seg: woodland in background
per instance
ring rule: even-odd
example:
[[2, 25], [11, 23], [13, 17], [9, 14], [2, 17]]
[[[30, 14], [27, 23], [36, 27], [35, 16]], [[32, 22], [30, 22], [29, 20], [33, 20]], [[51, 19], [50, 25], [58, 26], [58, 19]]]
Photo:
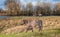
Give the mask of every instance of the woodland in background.
[[1, 9], [0, 10], [0, 15], [15, 16], [47, 16], [56, 15], [60, 15], [60, 3], [55, 3], [54, 5], [51, 3], [39, 2], [39, 0], [35, 6], [31, 3], [33, 2], [30, 2], [26, 4], [22, 5], [21, 1], [20, 3], [19, 0], [6, 0], [5, 3], [5, 10]]

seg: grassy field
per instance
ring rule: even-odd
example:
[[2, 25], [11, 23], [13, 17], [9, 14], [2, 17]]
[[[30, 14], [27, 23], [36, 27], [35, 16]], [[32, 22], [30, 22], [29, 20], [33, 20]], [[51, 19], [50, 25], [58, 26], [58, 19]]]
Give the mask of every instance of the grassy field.
[[[8, 18], [8, 20], [6, 20], [4, 19], [0, 21], [0, 27], [2, 27], [4, 30], [5, 28], [7, 29], [12, 27], [18, 26], [21, 22], [20, 21], [21, 19], [27, 19], [27, 20], [31, 20], [32, 19], [33, 20], [33, 19], [39, 19], [43, 21], [43, 26], [46, 26], [46, 27], [43, 28], [48, 30], [43, 30], [42, 32], [40, 32], [36, 30], [34, 32], [29, 31], [26, 33], [26, 32], [16, 33], [16, 34], [8, 34], [7, 36], [6, 34], [0, 34], [0, 37], [60, 37], [60, 16], [42, 16], [42, 17], [35, 17], [33, 16], [31, 17], [31, 16], [29, 17], [28, 16], [19, 16], [17, 17], [18, 16], [10, 17], [10, 18]], [[46, 25], [48, 25], [47, 27]], [[47, 24], [46, 24], [47, 21]], [[14, 22], [14, 25], [13, 25]], [[10, 21], [12, 21], [10, 22]], [[8, 25], [6, 26], [6, 25]], [[9, 23], [10, 23], [10, 24]], [[2, 25], [1, 24], [2, 24]], [[4, 26], [4, 27], [3, 27]], [[50, 29], [49, 29], [50, 28]]]
[[30, 31], [26, 33], [27, 32], [23, 32], [14, 34], [7, 34], [9, 35], [4, 34], [0, 34], [0, 37], [60, 37], [60, 29], [55, 29], [57, 30], [45, 30], [41, 32], [36, 31], [32, 32]]

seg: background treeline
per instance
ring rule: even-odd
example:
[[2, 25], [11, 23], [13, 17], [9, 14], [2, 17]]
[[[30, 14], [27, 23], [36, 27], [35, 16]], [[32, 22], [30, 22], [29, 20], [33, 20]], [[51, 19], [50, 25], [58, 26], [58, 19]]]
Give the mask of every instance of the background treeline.
[[17, 15], [15, 16], [39, 16], [44, 15], [45, 16], [56, 15], [60, 15], [60, 3], [55, 3], [55, 4], [43, 2], [39, 2], [39, 1], [35, 4], [36, 5], [32, 4], [32, 2], [26, 3], [28, 4], [23, 4], [18, 0], [6, 0], [5, 3], [5, 10], [1, 9], [0, 10], [0, 14], [3, 13], [6, 15], [13, 16]]

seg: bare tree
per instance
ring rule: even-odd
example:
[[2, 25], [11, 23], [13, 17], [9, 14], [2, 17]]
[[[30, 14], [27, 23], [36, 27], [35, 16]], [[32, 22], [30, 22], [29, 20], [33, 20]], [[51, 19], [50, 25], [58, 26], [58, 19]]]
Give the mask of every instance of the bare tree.
[[15, 1], [19, 1], [17, 0], [6, 0], [5, 5], [8, 10], [10, 15], [15, 15], [19, 14], [20, 10], [20, 4]]
[[43, 11], [43, 6], [44, 8], [43, 3], [39, 2], [36, 4], [34, 15], [35, 14], [37, 16], [41, 16]]
[[50, 15], [51, 11], [51, 3], [45, 3], [44, 9], [45, 11], [45, 15]]
[[29, 4], [28, 2], [26, 6], [27, 14], [27, 15], [31, 15], [32, 13], [32, 8], [33, 6], [31, 2], [29, 2]]
[[56, 15], [60, 15], [60, 3], [56, 3], [55, 12]]
[[4, 10], [0, 8], [0, 13], [4, 12], [2, 11]]

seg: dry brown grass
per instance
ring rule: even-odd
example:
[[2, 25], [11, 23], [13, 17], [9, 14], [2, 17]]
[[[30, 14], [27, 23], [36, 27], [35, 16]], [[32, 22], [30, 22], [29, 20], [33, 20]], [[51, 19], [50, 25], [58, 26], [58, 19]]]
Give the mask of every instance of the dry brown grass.
[[1, 33], [6, 34], [14, 34], [19, 33], [25, 31], [27, 27], [25, 26], [18, 26], [10, 28], [9, 28], [1, 32]]
[[21, 26], [21, 22], [22, 24], [21, 20], [23, 19], [30, 20], [34, 20], [39, 19], [43, 21], [43, 30], [48, 29], [59, 29], [60, 27], [60, 16], [56, 16], [55, 18], [55, 16], [51, 17], [50, 16], [48, 17], [14, 17], [7, 19], [2, 19], [0, 22], [0, 27], [1, 31], [5, 30], [9, 30], [8, 29], [13, 27], [13, 28], [17, 26]]

